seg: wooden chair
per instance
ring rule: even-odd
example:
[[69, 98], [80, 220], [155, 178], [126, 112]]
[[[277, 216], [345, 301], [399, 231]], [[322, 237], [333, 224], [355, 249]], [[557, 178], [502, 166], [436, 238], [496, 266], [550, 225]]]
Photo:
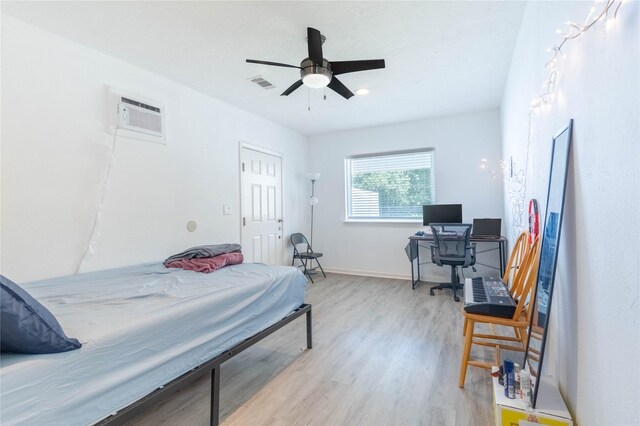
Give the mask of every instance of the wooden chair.
[[[459, 380], [459, 387], [464, 388], [467, 368], [469, 365], [487, 369], [500, 363], [499, 356], [500, 349], [522, 352], [526, 350], [527, 338], [527, 331], [530, 321], [536, 284], [540, 252], [540, 239], [537, 238], [525, 256], [515, 277], [512, 287], [512, 295], [518, 303], [513, 318], [505, 318], [486, 315], [470, 314], [464, 311], [465, 323], [466, 328], [463, 334], [465, 338]], [[471, 348], [473, 344], [496, 348], [495, 358], [495, 364], [470, 359]], [[514, 329], [514, 336], [500, 335], [496, 333], [492, 334], [475, 334], [475, 328], [476, 323], [510, 327]], [[494, 341], [504, 341], [511, 344], [502, 344]]]
[[[522, 290], [522, 286], [525, 281], [525, 278], [528, 271], [525, 265], [525, 261], [530, 254], [533, 247], [529, 242], [529, 231], [523, 231], [516, 240], [508, 263], [502, 281], [508, 288], [511, 295], [516, 301], [520, 298], [519, 294]], [[514, 333], [520, 338], [520, 329], [514, 327]], [[495, 335], [495, 331], [492, 326], [492, 330]], [[463, 334], [466, 332], [463, 329]]]
[[531, 245], [529, 243], [529, 231], [523, 231], [517, 238], [513, 248], [502, 279], [503, 283], [511, 289], [518, 273], [520, 272], [520, 268], [527, 254], [529, 253]]

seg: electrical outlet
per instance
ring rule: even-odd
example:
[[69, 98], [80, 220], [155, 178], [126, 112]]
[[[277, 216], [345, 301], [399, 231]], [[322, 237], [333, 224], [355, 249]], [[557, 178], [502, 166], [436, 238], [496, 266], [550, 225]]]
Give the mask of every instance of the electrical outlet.
[[225, 204], [223, 206], [223, 214], [226, 215], [230, 215], [232, 214], [232, 210], [231, 205]]

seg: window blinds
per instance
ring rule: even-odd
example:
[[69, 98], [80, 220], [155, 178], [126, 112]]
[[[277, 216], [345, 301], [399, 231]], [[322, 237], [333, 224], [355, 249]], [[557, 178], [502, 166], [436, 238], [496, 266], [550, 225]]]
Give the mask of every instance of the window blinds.
[[349, 157], [345, 160], [346, 176], [347, 219], [418, 219], [422, 217], [422, 205], [435, 203], [434, 160], [434, 149], [429, 149], [365, 155]]

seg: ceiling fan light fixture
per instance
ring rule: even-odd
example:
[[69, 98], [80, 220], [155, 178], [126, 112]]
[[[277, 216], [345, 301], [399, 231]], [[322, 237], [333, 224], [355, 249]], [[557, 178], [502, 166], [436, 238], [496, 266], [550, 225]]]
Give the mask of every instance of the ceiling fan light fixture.
[[370, 92], [371, 91], [367, 88], [360, 88], [356, 90], [355, 91], [355, 95], [359, 96], [363, 96], [369, 94]]
[[316, 64], [308, 58], [301, 63], [301, 69], [300, 73], [303, 84], [311, 88], [324, 88], [331, 82], [332, 74], [328, 61], [324, 60], [322, 64]]
[[326, 87], [329, 83], [331, 79], [327, 74], [307, 74], [302, 77], [302, 83], [311, 88], [319, 88]]

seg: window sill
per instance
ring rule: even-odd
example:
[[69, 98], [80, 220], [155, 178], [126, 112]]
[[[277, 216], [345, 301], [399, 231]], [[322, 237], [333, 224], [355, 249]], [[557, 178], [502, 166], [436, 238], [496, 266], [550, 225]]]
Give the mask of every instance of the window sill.
[[422, 220], [400, 219], [387, 219], [389, 220], [383, 219], [345, 219], [343, 223], [350, 224], [356, 224], [360, 223], [367, 224], [382, 224], [397, 225], [418, 226], [416, 225], [422, 226]]

